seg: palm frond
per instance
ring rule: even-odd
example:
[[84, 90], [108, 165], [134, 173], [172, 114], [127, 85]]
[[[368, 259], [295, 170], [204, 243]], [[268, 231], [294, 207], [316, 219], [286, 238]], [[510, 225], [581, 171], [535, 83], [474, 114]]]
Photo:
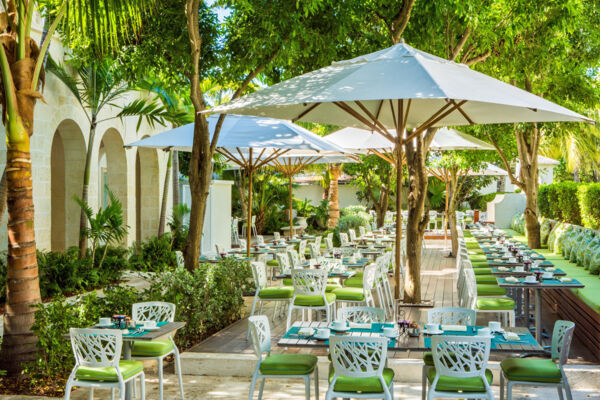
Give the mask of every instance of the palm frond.
[[165, 125], [165, 121], [171, 121], [178, 116], [177, 112], [171, 112], [154, 100], [137, 99], [122, 107], [121, 110], [117, 116], [122, 119], [128, 116], [139, 116], [136, 130], [139, 130], [142, 120], [146, 120], [148, 124], [153, 128], [156, 124]]

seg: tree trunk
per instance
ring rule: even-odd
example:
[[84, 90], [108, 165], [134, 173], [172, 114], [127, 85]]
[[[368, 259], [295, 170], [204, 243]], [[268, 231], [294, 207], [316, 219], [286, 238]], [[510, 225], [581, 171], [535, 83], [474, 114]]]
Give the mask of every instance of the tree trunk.
[[[84, 169], [84, 178], [81, 199], [83, 203], [88, 204], [88, 196], [90, 176], [91, 166], [91, 160], [93, 144], [95, 133], [95, 117], [93, 117], [90, 129]], [[87, 217], [82, 207], [80, 214], [79, 235], [79, 240], [80, 258], [82, 259], [86, 257], [87, 251], [87, 238], [84, 234], [87, 227]], [[101, 194], [98, 198], [101, 199]]]
[[339, 191], [338, 180], [341, 174], [341, 164], [332, 164], [330, 167], [330, 176], [329, 199], [329, 218], [327, 224], [328, 229], [332, 229], [336, 227], [340, 216], [339, 203]]
[[384, 225], [386, 212], [387, 212], [387, 206], [385, 210], [379, 207], [376, 207], [376, 223], [378, 228], [382, 227]]
[[163, 235], [165, 230], [166, 220], [167, 203], [168, 197], [169, 181], [171, 174], [172, 156], [173, 154], [170, 150], [168, 158], [167, 165], [164, 182], [163, 191], [160, 214], [158, 235], [159, 237]]
[[[538, 188], [537, 175], [535, 180], [527, 179], [524, 182], [526, 186], [525, 192], [526, 198], [525, 218], [527, 234], [528, 246], [532, 249], [537, 249], [541, 248], [540, 224], [538, 218]], [[537, 164], [534, 169], [537, 171]]]
[[41, 302], [39, 285], [34, 224], [34, 210], [29, 137], [19, 117], [16, 122], [7, 123], [7, 161], [6, 165], [7, 177], [8, 237], [6, 312], [4, 316], [4, 329], [0, 359], [0, 369], [6, 370], [11, 375], [20, 372], [22, 362], [32, 361], [35, 357], [37, 339], [30, 329], [35, 320], [35, 305]]
[[[538, 218], [538, 175], [539, 175], [537, 158], [540, 139], [540, 133], [536, 124], [533, 125], [530, 130], [526, 128], [522, 129], [515, 129], [520, 162], [520, 171], [519, 169], [520, 180], [523, 185], [522, 189], [526, 196], [526, 207], [524, 212], [526, 224], [528, 246], [532, 249], [537, 249], [541, 248], [540, 225]], [[577, 199], [572, 200], [577, 201]]]
[[449, 208], [447, 219], [450, 229], [451, 240], [452, 246], [452, 254], [455, 258], [458, 253], [458, 237], [457, 226], [456, 211]]
[[171, 151], [172, 157], [172, 173], [173, 175], [172, 180], [173, 202], [173, 208], [180, 204], [179, 181], [179, 154], [177, 150]]
[[6, 210], [7, 188], [6, 174], [6, 170], [5, 169], [0, 180], [0, 224], [2, 220], [4, 215], [4, 214]]

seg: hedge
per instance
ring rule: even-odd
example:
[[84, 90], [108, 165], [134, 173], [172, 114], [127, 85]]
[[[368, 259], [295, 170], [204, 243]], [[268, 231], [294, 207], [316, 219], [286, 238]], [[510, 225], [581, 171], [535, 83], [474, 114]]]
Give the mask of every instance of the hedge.
[[593, 229], [600, 229], [600, 183], [588, 183], [562, 182], [560, 183], [540, 186], [538, 197], [538, 204], [540, 215], [546, 218], [557, 220], [572, 224], [579, 225]]

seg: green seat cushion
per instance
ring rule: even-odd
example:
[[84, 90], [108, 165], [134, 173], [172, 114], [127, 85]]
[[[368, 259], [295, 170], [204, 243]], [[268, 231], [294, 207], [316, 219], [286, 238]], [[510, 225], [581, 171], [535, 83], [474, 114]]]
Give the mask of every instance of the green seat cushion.
[[336, 296], [336, 300], [355, 301], [365, 301], [363, 289], [361, 288], [348, 287], [346, 288], [342, 288], [334, 290], [333, 292]]
[[[338, 392], [361, 393], [379, 393], [383, 392], [383, 388], [378, 377], [360, 378], [338, 376], [334, 387], [334, 391]], [[394, 377], [394, 371], [389, 368], [384, 368], [382, 375], [385, 383], [389, 386]], [[333, 380], [335, 372], [333, 368], [330, 368], [329, 375], [329, 382], [330, 384]]]
[[303, 375], [312, 373], [317, 365], [318, 360], [316, 356], [308, 354], [272, 354], [267, 356], [260, 366], [260, 373], [267, 375]]
[[474, 270], [477, 269], [489, 269], [490, 267], [488, 262], [487, 261], [484, 261], [480, 262], [476, 262], [472, 263], [472, 267]]
[[267, 265], [270, 266], [277, 266], [279, 265], [277, 260], [273, 259], [275, 260], [271, 260], [267, 261]]
[[160, 356], [168, 353], [173, 350], [173, 343], [169, 340], [154, 340], [152, 341], [135, 341], [134, 346], [132, 350], [132, 354], [134, 357], [137, 356], [149, 357]]
[[515, 306], [514, 300], [508, 297], [502, 296], [504, 297], [487, 297], [477, 298], [476, 303], [476, 308], [480, 310], [514, 310]]
[[[485, 392], [486, 390], [485, 385], [481, 377], [475, 377], [463, 378], [440, 376], [435, 388], [436, 391], [455, 392], [461, 391], [464, 392]], [[428, 369], [427, 375], [430, 385], [434, 381], [436, 374], [435, 368]], [[485, 375], [489, 385], [491, 385], [493, 377], [492, 371], [486, 368]]]
[[263, 289], [259, 291], [259, 298], [264, 299], [272, 299], [289, 298], [293, 297], [294, 291], [293, 287], [287, 286], [275, 286], [269, 287]]
[[[323, 296], [319, 295], [297, 295], [294, 302], [294, 305], [301, 306], [323, 306], [325, 305], [323, 301]], [[325, 293], [325, 297], [328, 304], [333, 303], [336, 299], [336, 295], [333, 293]]]
[[335, 290], [340, 289], [343, 287], [338, 283], [330, 283], [326, 285], [326, 292], [332, 292]]
[[423, 353], [423, 361], [425, 365], [430, 366], [434, 366], [433, 355], [434, 354], [430, 351], [428, 351]]
[[479, 244], [475, 241], [467, 241], [466, 244], [467, 249], [471, 250], [475, 250], [480, 249], [480, 248]]
[[484, 255], [468, 255], [469, 259], [471, 262], [472, 263], [483, 263], [483, 262], [487, 263], [488, 258]]
[[545, 383], [557, 383], [561, 381], [562, 376], [560, 371], [555, 362], [549, 359], [517, 358], [507, 358], [502, 360], [500, 365], [504, 374], [509, 380], [516, 381], [538, 382]]
[[359, 277], [353, 276], [344, 281], [343, 283], [345, 287], [362, 288], [363, 286], [363, 277]]
[[481, 296], [502, 296], [506, 295], [507, 290], [495, 284], [478, 284], [477, 287], [477, 294]]
[[283, 285], [286, 286], [293, 286], [293, 283], [291, 278], [284, 278], [283, 281]]
[[493, 275], [476, 275], [475, 278], [477, 284], [497, 284], [497, 280], [495, 276]]
[[475, 275], [491, 275], [492, 273], [492, 269], [490, 268], [473, 268], [473, 271]]
[[[78, 367], [76, 374], [76, 379], [80, 380], [95, 381], [101, 381], [114, 382], [118, 381], [117, 373], [115, 367]], [[143, 365], [141, 361], [129, 360], [123, 360], [119, 362], [119, 368], [125, 380], [135, 375], [143, 370]]]

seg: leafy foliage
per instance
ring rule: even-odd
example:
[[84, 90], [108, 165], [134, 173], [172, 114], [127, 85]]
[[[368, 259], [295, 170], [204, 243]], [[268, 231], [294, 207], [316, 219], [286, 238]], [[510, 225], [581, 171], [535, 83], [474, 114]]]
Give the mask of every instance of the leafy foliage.
[[557, 220], [578, 225], [583, 224], [584, 227], [594, 229], [600, 229], [600, 183], [579, 183], [566, 181], [564, 182], [540, 186], [538, 197], [539, 197], [539, 210], [541, 215], [546, 218]]
[[171, 247], [171, 241], [169, 236], [165, 235], [160, 237], [154, 236], [147, 240], [141, 243], [137, 243], [133, 245], [132, 252], [129, 262], [132, 268], [141, 271], [146, 271], [159, 272], [174, 268], [177, 264], [176, 256]]

